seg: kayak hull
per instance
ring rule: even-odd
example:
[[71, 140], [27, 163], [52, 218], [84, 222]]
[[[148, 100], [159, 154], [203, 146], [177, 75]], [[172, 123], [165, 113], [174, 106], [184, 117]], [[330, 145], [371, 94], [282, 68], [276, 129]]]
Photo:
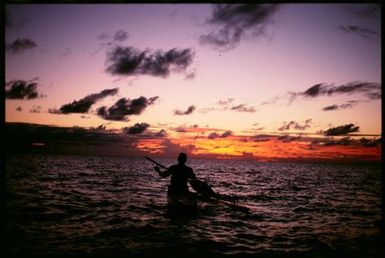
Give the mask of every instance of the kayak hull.
[[172, 218], [195, 218], [198, 212], [198, 206], [196, 198], [192, 195], [188, 195], [176, 196], [168, 195], [167, 198], [167, 214]]
[[192, 195], [181, 195], [177, 196], [169, 195], [167, 196], [168, 206], [169, 208], [182, 209], [189, 209], [196, 210], [198, 206], [197, 201], [197, 199]]

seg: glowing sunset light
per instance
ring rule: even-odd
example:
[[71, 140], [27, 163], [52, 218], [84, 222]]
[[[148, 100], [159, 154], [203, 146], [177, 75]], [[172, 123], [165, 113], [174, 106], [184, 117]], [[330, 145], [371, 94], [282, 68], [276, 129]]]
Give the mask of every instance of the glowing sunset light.
[[[261, 12], [250, 12], [251, 17], [240, 15], [237, 5], [221, 6], [209, 4], [192, 4], [60, 5], [25, 5], [6, 4], [5, 119], [10, 128], [22, 127], [36, 143], [19, 144], [44, 151], [52, 148], [59, 153], [62, 145], [64, 152], [74, 152], [79, 146], [79, 153], [92, 152], [109, 155], [144, 155], [172, 156], [180, 150], [197, 157], [232, 158], [263, 160], [350, 160], [381, 161], [381, 123], [381, 24], [380, 5], [352, 4], [278, 4], [245, 6]], [[53, 132], [60, 130], [71, 135], [64, 141], [54, 133], [48, 137], [36, 133], [44, 124]], [[70, 138], [77, 136], [68, 130], [72, 127], [82, 128], [81, 137], [90, 138], [75, 144]], [[369, 9], [371, 14], [359, 11]]]

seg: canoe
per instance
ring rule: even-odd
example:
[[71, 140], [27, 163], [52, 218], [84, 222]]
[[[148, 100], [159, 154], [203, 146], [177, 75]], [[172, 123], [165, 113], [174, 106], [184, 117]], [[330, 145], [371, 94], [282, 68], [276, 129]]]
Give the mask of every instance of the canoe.
[[187, 195], [178, 196], [178, 197], [170, 195], [167, 196], [168, 202], [168, 209], [180, 213], [187, 213], [196, 212], [198, 209], [198, 202], [208, 203], [215, 206], [219, 206], [224, 205], [231, 208], [233, 210], [248, 213], [250, 212], [249, 208], [235, 203], [230, 201], [224, 200], [219, 198], [209, 197], [202, 195], [194, 193], [190, 193]]

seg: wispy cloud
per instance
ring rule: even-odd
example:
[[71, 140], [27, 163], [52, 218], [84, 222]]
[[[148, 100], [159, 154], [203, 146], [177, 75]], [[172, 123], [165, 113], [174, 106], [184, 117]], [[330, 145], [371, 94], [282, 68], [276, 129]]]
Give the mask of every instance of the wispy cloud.
[[375, 31], [357, 26], [353, 25], [347, 25], [345, 26], [341, 25], [340, 24], [339, 29], [349, 34], [354, 34], [364, 38], [367, 38], [375, 36], [375, 37], [379, 37], [381, 34]]
[[29, 112], [32, 113], [41, 113], [41, 106], [33, 106], [30, 110]]
[[107, 65], [106, 72], [107, 72], [113, 75], [132, 76], [137, 75], [148, 75], [165, 78], [169, 76], [171, 72], [179, 73], [186, 71], [187, 67], [190, 66], [193, 61], [194, 53], [191, 49], [180, 49], [174, 48], [168, 51], [158, 50], [154, 51], [148, 50], [141, 51], [132, 47], [123, 47], [117, 46], [107, 52]]
[[200, 113], [206, 114], [213, 111], [224, 111], [229, 109], [230, 108], [230, 104], [235, 100], [233, 98], [229, 98], [224, 100], [218, 100], [220, 101], [216, 102], [214, 107], [208, 107], [202, 108], [199, 110], [199, 114]]
[[329, 96], [345, 94], [362, 94], [369, 99], [374, 100], [381, 99], [381, 83], [369, 82], [352, 82], [336, 86], [332, 84], [321, 83], [310, 87], [306, 91], [302, 92], [288, 92], [289, 98], [289, 103], [293, 102], [298, 96], [301, 96], [309, 98], [314, 98], [322, 96]]
[[235, 105], [231, 104], [234, 102], [234, 98], [227, 98], [229, 99], [225, 99], [217, 101], [213, 107], [208, 107], [200, 109], [199, 112], [205, 114], [214, 111], [223, 111], [230, 110], [240, 112], [247, 112], [252, 113], [257, 111], [257, 109], [253, 106], [248, 106], [245, 104], [241, 104]]
[[186, 128], [182, 126], [180, 126], [173, 129], [175, 132], [183, 133], [187, 132]]
[[27, 50], [29, 50], [33, 49], [37, 47], [37, 45], [33, 40], [26, 38], [18, 38], [14, 41], [6, 44], [6, 52], [7, 52], [11, 54], [19, 54]]
[[211, 45], [221, 50], [228, 50], [237, 46], [241, 40], [248, 36], [254, 37], [259, 37], [266, 34], [266, 27], [272, 16], [278, 9], [278, 5], [274, 4], [213, 4], [211, 16], [206, 22], [216, 28], [209, 33], [200, 36], [200, 43]]
[[377, 17], [381, 15], [381, 4], [377, 3], [369, 3], [365, 4], [361, 3], [362, 4], [354, 4], [348, 5], [345, 7], [347, 11], [355, 15], [355, 18], [370, 18]]
[[231, 107], [231, 111], [232, 110], [239, 112], [246, 112], [251, 113], [256, 112], [256, 108], [254, 107], [248, 107], [244, 104], [241, 104]]
[[301, 136], [295, 136], [285, 135], [281, 135], [283, 136], [278, 136], [277, 139], [281, 141], [286, 143], [289, 142], [297, 141], [301, 139]]
[[5, 93], [5, 97], [8, 99], [35, 99], [39, 97], [39, 94], [37, 90], [38, 83], [34, 81], [38, 80], [36, 78], [28, 81], [20, 80], [16, 80], [5, 83], [6, 88]]
[[101, 33], [98, 37], [99, 41], [100, 40], [106, 41], [105, 40], [109, 41], [122, 42], [128, 39], [129, 35], [126, 31], [122, 30], [119, 30], [113, 33], [105, 32]]
[[197, 108], [193, 105], [192, 105], [187, 108], [188, 109], [184, 111], [178, 110], [178, 109], [174, 111], [174, 115], [189, 115], [193, 113], [193, 111]]
[[262, 102], [261, 105], [267, 105], [274, 104], [278, 101], [279, 97], [280, 96], [274, 96], [274, 97], [267, 101]]
[[157, 137], [161, 137], [160, 138], [168, 136], [167, 135], [167, 134], [166, 130], [162, 129], [153, 136]]
[[264, 142], [269, 141], [273, 138], [277, 136], [274, 136], [266, 134], [259, 134], [252, 136], [248, 137], [247, 141], [260, 142]]
[[98, 101], [108, 96], [112, 96], [116, 94], [118, 92], [118, 88], [114, 88], [112, 89], [108, 89], [101, 91], [101, 92], [89, 95], [79, 100], [76, 100], [71, 103], [67, 104], [61, 106], [59, 110], [51, 109], [48, 111], [51, 113], [61, 114], [80, 113], [87, 113], [91, 107], [93, 105]]
[[226, 106], [230, 104], [234, 101], [234, 98], [226, 98], [228, 99], [220, 100], [216, 103], [217, 105]]
[[158, 96], [154, 97], [148, 98], [142, 96], [132, 100], [124, 98], [119, 99], [115, 104], [108, 108], [105, 106], [100, 107], [97, 111], [97, 115], [101, 117], [106, 120], [123, 121], [127, 120], [125, 116], [134, 115], [138, 115], [142, 113], [148, 106], [153, 104], [158, 98]]
[[338, 139], [336, 139], [332, 137], [328, 137], [324, 139], [320, 139], [317, 141], [315, 141], [313, 146], [316, 145], [332, 146], [335, 145], [351, 146], [372, 147], [378, 147], [381, 142], [381, 138], [372, 138], [370, 139], [363, 137], [359, 139], [354, 139], [348, 136]]
[[347, 109], [353, 108], [356, 104], [357, 106], [358, 101], [348, 101], [347, 103], [341, 104], [339, 105], [335, 104], [327, 106], [322, 109], [324, 111], [331, 111]]
[[207, 138], [210, 139], [225, 138], [230, 136], [233, 135], [233, 132], [229, 130], [221, 134], [216, 133], [218, 132], [213, 132], [209, 134]]
[[295, 121], [291, 121], [287, 123], [288, 122], [283, 122], [283, 125], [277, 130], [283, 131], [293, 129], [300, 130], [304, 130], [310, 127], [310, 125], [312, 121], [312, 119], [306, 119], [303, 124], [300, 123]]
[[63, 57], [61, 58], [69, 56], [72, 52], [72, 51], [71, 47], [67, 47], [60, 53], [59, 57]]

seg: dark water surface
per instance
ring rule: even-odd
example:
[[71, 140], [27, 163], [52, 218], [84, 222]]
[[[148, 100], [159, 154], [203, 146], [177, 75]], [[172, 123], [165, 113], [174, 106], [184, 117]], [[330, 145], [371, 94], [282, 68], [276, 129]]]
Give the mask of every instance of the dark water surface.
[[[198, 213], [192, 216], [172, 217], [166, 211], [166, 191], [168, 180], [159, 178], [148, 161], [136, 158], [81, 156], [19, 155], [6, 157], [6, 230], [5, 249], [7, 256], [81, 257], [256, 257], [378, 257], [383, 250], [384, 241], [377, 223], [381, 220], [381, 171], [379, 167], [323, 164], [261, 163], [245, 161], [190, 159], [188, 163], [199, 178], [208, 182], [216, 192], [238, 196], [238, 203], [250, 208], [250, 213], [234, 210], [227, 206], [210, 203], [199, 203]], [[158, 159], [166, 166], [173, 164], [174, 160]]]

